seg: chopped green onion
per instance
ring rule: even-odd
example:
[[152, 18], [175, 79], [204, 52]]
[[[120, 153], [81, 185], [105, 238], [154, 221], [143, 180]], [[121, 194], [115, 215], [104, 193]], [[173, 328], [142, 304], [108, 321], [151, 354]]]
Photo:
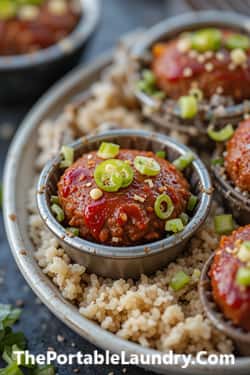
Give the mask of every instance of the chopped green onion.
[[234, 228], [233, 218], [231, 214], [225, 214], [223, 215], [218, 215], [214, 217], [214, 224], [215, 232], [218, 234], [227, 234], [231, 233]]
[[154, 210], [158, 218], [165, 220], [170, 217], [174, 210], [174, 206], [172, 201], [170, 197], [165, 193], [163, 193], [156, 198], [154, 205]]
[[203, 97], [203, 93], [200, 89], [196, 88], [192, 88], [189, 92], [190, 95], [195, 97], [197, 101], [202, 101]]
[[161, 91], [157, 90], [159, 91], [154, 91], [152, 94], [152, 96], [156, 99], [157, 99], [161, 100], [165, 98], [166, 96], [165, 92]]
[[250, 241], [244, 241], [240, 246], [239, 250], [237, 254], [238, 260], [239, 258], [242, 262], [249, 263], [250, 261]]
[[102, 142], [97, 153], [98, 157], [102, 158], [103, 159], [108, 159], [115, 158], [119, 153], [120, 146], [114, 143]]
[[198, 199], [198, 197], [192, 194], [191, 194], [188, 201], [187, 208], [188, 211], [193, 211], [193, 210], [195, 207], [197, 203]]
[[15, 1], [5, 0], [1, 0], [0, 5], [0, 20], [7, 20], [13, 17], [15, 17], [17, 10], [17, 5], [13, 2]]
[[189, 220], [189, 217], [184, 211], [179, 217], [181, 220], [184, 226], [188, 224]]
[[64, 212], [61, 207], [57, 204], [52, 204], [51, 209], [51, 210], [55, 215], [58, 222], [62, 222], [63, 221], [65, 217]]
[[218, 29], [214, 28], [209, 28], [205, 29], [199, 30], [192, 34], [192, 38], [191, 42], [192, 44], [192, 48], [202, 53], [208, 51], [216, 51], [220, 48], [222, 41], [222, 35], [220, 31]]
[[171, 232], [176, 233], [181, 232], [184, 228], [184, 226], [182, 220], [179, 218], [175, 219], [173, 219], [166, 221], [165, 225], [165, 229], [167, 232]]
[[248, 36], [247, 35], [239, 34], [232, 34], [231, 36], [230, 34], [226, 40], [226, 47], [231, 50], [235, 49], [239, 49], [246, 50], [250, 48], [250, 41]]
[[72, 233], [72, 235], [77, 237], [78, 235], [79, 237], [79, 228], [73, 227], [68, 227], [67, 226], [66, 231]]
[[191, 152], [187, 152], [186, 154], [181, 156], [175, 160], [172, 164], [180, 171], [182, 171], [188, 167], [192, 162], [195, 158], [194, 154]]
[[63, 159], [60, 164], [61, 169], [62, 168], [66, 168], [72, 165], [72, 164], [74, 160], [74, 149], [72, 147], [66, 146], [62, 146], [61, 151], [61, 152]]
[[194, 281], [198, 281], [199, 280], [201, 275], [201, 271], [198, 269], [194, 269], [194, 270], [192, 274], [192, 278]]
[[220, 165], [221, 167], [224, 163], [224, 159], [223, 157], [219, 157], [214, 159], [211, 161], [211, 164], [215, 166], [216, 165]]
[[248, 287], [250, 286], [250, 268], [244, 267], [240, 267], [242, 268], [239, 268], [237, 273], [236, 276], [236, 281], [239, 286], [243, 286]]
[[198, 106], [197, 99], [193, 96], [189, 95], [191, 96], [182, 96], [178, 101], [178, 103], [180, 111], [180, 116], [184, 119], [191, 119], [195, 117], [197, 115], [198, 111]]
[[59, 197], [55, 195], [52, 195], [50, 198], [50, 202], [53, 204], [61, 205], [60, 204]]
[[226, 141], [230, 139], [234, 133], [234, 130], [232, 125], [231, 124], [227, 124], [223, 129], [216, 131], [212, 128], [214, 127], [209, 127], [207, 132], [210, 138], [213, 140], [217, 142], [222, 142]]
[[158, 151], [156, 153], [157, 158], [158, 157], [164, 159], [166, 158], [166, 152], [162, 150]]
[[170, 282], [170, 286], [174, 291], [178, 291], [182, 289], [187, 285], [188, 285], [190, 281], [190, 277], [183, 271], [178, 271], [173, 277]]
[[160, 167], [159, 163], [154, 159], [149, 157], [141, 156], [136, 156], [136, 158], [134, 160], [134, 166], [138, 172], [139, 171], [142, 175], [152, 176], [156, 176], [158, 174], [159, 174], [161, 168]]

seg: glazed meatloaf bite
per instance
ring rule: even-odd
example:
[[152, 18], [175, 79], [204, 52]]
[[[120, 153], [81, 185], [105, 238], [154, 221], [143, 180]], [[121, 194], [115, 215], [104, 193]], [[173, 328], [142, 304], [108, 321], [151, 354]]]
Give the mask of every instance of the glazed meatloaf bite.
[[226, 318], [230, 319], [236, 325], [250, 332], [250, 225], [235, 230], [229, 237], [223, 236], [210, 271], [210, 273], [214, 300], [221, 309]]
[[153, 54], [152, 69], [156, 78], [157, 86], [165, 92], [167, 96], [175, 99], [188, 94], [193, 87], [198, 87], [202, 92], [204, 97], [208, 99], [216, 93], [232, 98], [236, 103], [250, 97], [250, 57], [249, 40], [248, 36], [229, 30], [223, 30], [211, 28], [194, 31], [196, 32], [182, 34], [174, 40], [159, 43], [153, 46]]
[[[127, 149], [120, 149], [115, 159], [104, 160], [99, 153], [94, 151], [79, 158], [73, 165], [66, 169], [58, 184], [58, 193], [60, 204], [64, 211], [69, 226], [79, 228], [79, 235], [85, 239], [109, 245], [129, 246], [158, 240], [166, 236], [164, 218], [177, 218], [186, 208], [190, 194], [188, 183], [182, 174], [176, 167], [166, 160], [157, 156], [153, 153]], [[123, 177], [121, 182], [121, 174]]]
[[237, 187], [244, 191], [250, 192], [250, 120], [248, 119], [240, 124], [233, 136], [227, 143], [225, 161], [225, 166], [227, 174], [236, 186]]

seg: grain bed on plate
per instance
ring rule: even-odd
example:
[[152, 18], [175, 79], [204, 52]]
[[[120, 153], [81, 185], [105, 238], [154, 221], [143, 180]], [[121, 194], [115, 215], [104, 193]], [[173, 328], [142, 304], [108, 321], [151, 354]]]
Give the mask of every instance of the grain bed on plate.
[[[212, 353], [229, 353], [233, 351], [232, 342], [219, 332], [213, 328], [203, 314], [198, 294], [198, 282], [196, 269], [201, 270], [204, 263], [218, 244], [218, 238], [213, 231], [212, 218], [216, 212], [221, 212], [221, 209], [214, 204], [211, 214], [204, 226], [191, 241], [189, 247], [184, 255], [164, 269], [149, 277], [142, 275], [139, 281], [105, 279], [92, 274], [88, 274], [84, 267], [77, 264], [73, 264], [55, 237], [46, 229], [37, 212], [35, 201], [35, 186], [29, 191], [29, 220], [30, 236], [36, 247], [35, 256], [44, 273], [48, 275], [58, 287], [65, 298], [75, 304], [82, 315], [98, 323], [102, 328], [110, 331], [121, 337], [138, 343], [144, 346], [166, 351], [171, 349], [178, 353], [189, 353], [194, 354], [201, 350], [206, 350]], [[51, 158], [58, 150], [61, 144], [66, 143], [80, 135], [107, 129], [110, 124], [118, 124], [122, 127], [129, 128], [151, 128], [141, 117], [136, 103], [126, 78], [127, 60], [127, 52], [120, 48], [113, 64], [99, 83], [95, 84], [92, 89], [93, 98], [76, 110], [69, 109], [53, 123], [49, 120], [40, 125], [38, 139], [39, 152], [36, 163], [38, 173], [47, 160]], [[179, 292], [173, 292], [168, 284], [175, 273], [180, 270], [185, 271], [191, 278], [191, 283]], [[180, 140], [185, 142], [185, 137]]]

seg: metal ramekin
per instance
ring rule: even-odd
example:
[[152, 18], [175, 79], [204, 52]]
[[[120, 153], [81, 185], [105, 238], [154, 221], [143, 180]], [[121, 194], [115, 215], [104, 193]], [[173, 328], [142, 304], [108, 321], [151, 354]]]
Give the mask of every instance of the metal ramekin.
[[[237, 222], [242, 225], [249, 224], [250, 222], [250, 200], [249, 195], [244, 197], [243, 193], [236, 189], [233, 184], [226, 175], [226, 172], [223, 173], [220, 165], [212, 165], [211, 168], [214, 178], [214, 184], [216, 189], [222, 197], [224, 205], [229, 208]], [[216, 147], [217, 148], [214, 154], [214, 159], [222, 157], [224, 148], [224, 144]]]
[[200, 299], [202, 303], [204, 311], [211, 322], [216, 328], [224, 333], [233, 340], [240, 355], [245, 356], [250, 356], [250, 333], [245, 332], [243, 329], [237, 327], [229, 320], [225, 318], [222, 312], [221, 312], [213, 299], [211, 284], [209, 273], [215, 254], [212, 255], [205, 264], [202, 271], [199, 286], [199, 291]]
[[[170, 40], [182, 32], [193, 30], [198, 28], [211, 26], [226, 27], [232, 28], [247, 33], [250, 31], [250, 22], [248, 17], [235, 13], [214, 10], [212, 11], [205, 11], [181, 15], [162, 22], [153, 27], [137, 42], [132, 50], [132, 56], [134, 67], [132, 77], [133, 82], [139, 81], [141, 71], [149, 61], [151, 48], [157, 41]], [[171, 116], [167, 115], [162, 105], [158, 110], [154, 109], [160, 104], [146, 94], [135, 89], [135, 94], [144, 107], [150, 109], [145, 111], [146, 115], [157, 125], [168, 130], [175, 130], [186, 135], [195, 142], [201, 144], [208, 142], [207, 131], [207, 124], [212, 123], [219, 127], [222, 127], [229, 122], [236, 125], [242, 117], [244, 113], [250, 111], [250, 101], [249, 101], [226, 108], [226, 114], [221, 114], [214, 111], [207, 111], [202, 119], [198, 116], [192, 120], [184, 120], [178, 115], [178, 111]]]
[[[212, 187], [209, 175], [206, 168], [200, 159], [197, 156], [191, 167], [186, 170], [186, 175], [191, 185], [191, 190], [199, 196], [199, 203], [194, 213], [193, 217], [182, 232], [162, 240], [144, 245], [125, 247], [117, 247], [107, 246], [84, 240], [78, 237], [69, 237], [65, 229], [56, 220], [50, 210], [50, 196], [56, 192], [56, 185], [62, 172], [59, 167], [61, 157], [59, 154], [56, 158], [48, 163], [43, 170], [40, 176], [37, 188], [37, 199], [38, 209], [44, 222], [49, 229], [60, 241], [65, 250], [73, 260], [86, 266], [89, 272], [93, 272], [99, 275], [107, 277], [117, 278], [121, 277], [126, 278], [132, 277], [137, 278], [143, 273], [149, 274], [162, 267], [172, 260], [176, 258], [185, 247], [189, 238], [197, 231], [204, 222], [208, 214], [211, 202]], [[80, 139], [71, 145], [75, 151], [75, 160], [83, 154], [97, 149], [102, 141], [116, 142], [123, 148], [129, 148], [141, 150], [153, 150], [151, 151], [163, 150], [167, 151], [168, 159], [171, 161], [191, 150], [185, 146], [181, 145], [169, 138], [160, 134], [143, 131], [116, 130]]]
[[95, 28], [100, 15], [100, 0], [80, 0], [82, 11], [82, 16], [78, 24], [71, 34], [64, 39], [46, 49], [42, 49], [32, 54], [28, 54], [12, 56], [0, 56], [0, 103], [5, 104], [20, 103], [20, 102], [31, 103], [37, 98], [54, 82], [75, 66], [81, 55], [85, 44]]

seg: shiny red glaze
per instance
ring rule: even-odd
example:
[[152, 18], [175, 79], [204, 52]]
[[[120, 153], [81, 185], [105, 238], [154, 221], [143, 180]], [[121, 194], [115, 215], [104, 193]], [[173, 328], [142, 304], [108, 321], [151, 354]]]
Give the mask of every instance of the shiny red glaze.
[[222, 237], [211, 268], [210, 273], [214, 299], [223, 312], [226, 318], [232, 320], [234, 324], [250, 332], [250, 287], [239, 287], [236, 282], [236, 275], [239, 268], [246, 265], [238, 259], [236, 255], [230, 253], [225, 249], [234, 249], [236, 240], [245, 241], [250, 241], [250, 225], [247, 225], [236, 230], [229, 236], [224, 236]]
[[235, 132], [233, 136], [228, 142], [226, 147], [227, 149], [227, 153], [225, 157], [225, 165], [227, 173], [230, 178], [234, 183], [238, 187], [243, 190], [250, 192], [250, 121], [249, 119], [242, 122], [239, 126]]
[[[165, 221], [158, 218], [154, 211], [154, 203], [157, 196], [165, 191], [171, 198], [175, 206], [172, 218], [179, 216], [185, 209], [189, 195], [189, 184], [183, 176], [172, 164], [167, 161], [157, 157], [151, 152], [144, 152], [132, 150], [121, 150], [117, 159], [126, 160], [130, 160], [132, 164], [134, 159], [137, 155], [153, 157], [157, 160], [161, 167], [161, 171], [156, 177], [143, 176], [132, 166], [134, 170], [134, 179], [131, 185], [126, 188], [122, 188], [117, 192], [103, 192], [103, 196], [97, 201], [93, 200], [90, 196], [90, 191], [97, 186], [94, 180], [93, 173], [97, 164], [104, 161], [97, 156], [96, 152], [84, 155], [65, 171], [58, 184], [58, 191], [60, 202], [64, 210], [69, 225], [79, 227], [81, 236], [86, 239], [90, 240], [94, 240], [101, 243], [114, 245], [127, 246], [149, 242], [163, 238], [165, 235], [164, 227]], [[145, 202], [140, 202], [134, 199], [135, 195], [145, 198]], [[150, 188], [146, 180], [151, 179], [155, 187]]]
[[[196, 57], [191, 57], [190, 52], [180, 52], [177, 47], [179, 38], [170, 41], [165, 43], [160, 43], [153, 48], [153, 56], [152, 69], [156, 77], [158, 85], [170, 98], [177, 99], [181, 96], [188, 94], [190, 89], [194, 83], [198, 85], [206, 98], [210, 98], [216, 91], [219, 87], [223, 89], [223, 95], [233, 97], [236, 102], [250, 98], [250, 50], [246, 51], [248, 57], [246, 67], [238, 67], [234, 70], [230, 70], [229, 67], [231, 62], [230, 53], [227, 49], [223, 48], [219, 51], [225, 59], [219, 60], [214, 52], [211, 58], [206, 58], [205, 62], [199, 62]], [[186, 78], [184, 72], [186, 68], [191, 68], [192, 72], [192, 76]], [[228, 30], [223, 30], [223, 37], [224, 39], [233, 32]], [[206, 64], [213, 64], [213, 70], [210, 72], [206, 70]]]
[[56, 15], [48, 11], [47, 0], [40, 8], [40, 12], [37, 18], [31, 21], [25, 21], [15, 18], [6, 21], [0, 20], [0, 56], [10, 56], [35, 52], [35, 51], [46, 48], [60, 41], [73, 31], [79, 21], [81, 14], [77, 11], [73, 10], [70, 5], [72, 1], [68, 0], [68, 10], [64, 14]]

